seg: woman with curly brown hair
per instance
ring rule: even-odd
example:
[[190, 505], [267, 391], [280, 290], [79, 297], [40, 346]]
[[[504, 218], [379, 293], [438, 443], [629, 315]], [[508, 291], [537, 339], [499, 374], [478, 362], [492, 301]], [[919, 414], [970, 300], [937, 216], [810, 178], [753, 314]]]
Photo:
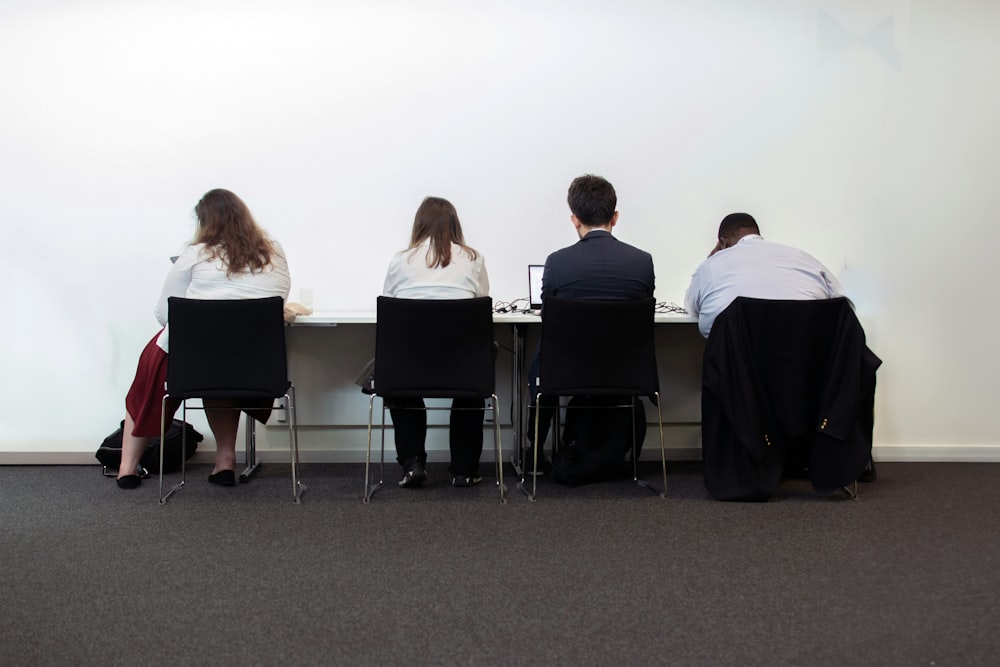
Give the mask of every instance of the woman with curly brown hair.
[[[174, 296], [198, 299], [246, 299], [279, 296], [287, 300], [290, 278], [283, 249], [258, 226], [246, 204], [231, 191], [215, 188], [204, 195], [194, 209], [199, 224], [194, 240], [175, 260], [165, 280], [155, 312], [156, 317], [162, 328], [147, 344], [140, 357], [136, 376], [126, 397], [126, 411], [123, 432], [122, 458], [117, 481], [120, 488], [131, 489], [139, 486], [140, 478], [136, 473], [140, 458], [152, 438], [159, 436], [161, 418], [170, 419], [180, 403], [170, 401], [166, 407], [169, 414], [162, 415], [162, 400], [164, 395], [169, 344], [169, 324], [167, 320], [167, 299]], [[209, 479], [211, 483], [227, 486], [235, 485], [235, 458], [236, 438], [240, 412], [222, 408], [223, 403], [205, 400], [206, 416], [216, 440], [215, 465]]]

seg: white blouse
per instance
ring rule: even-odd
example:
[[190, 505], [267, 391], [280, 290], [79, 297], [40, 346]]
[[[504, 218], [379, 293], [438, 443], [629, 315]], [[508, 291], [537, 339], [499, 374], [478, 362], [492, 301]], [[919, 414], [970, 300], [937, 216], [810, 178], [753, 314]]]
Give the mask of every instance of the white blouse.
[[284, 252], [278, 243], [272, 241], [275, 251], [272, 255], [270, 267], [261, 272], [253, 273], [249, 271], [227, 276], [225, 262], [219, 259], [211, 259], [205, 245], [199, 244], [188, 246], [177, 258], [166, 277], [155, 312], [156, 320], [165, 328], [156, 342], [164, 351], [168, 351], [167, 299], [173, 296], [197, 299], [244, 299], [280, 296], [287, 301], [291, 280]]
[[384, 284], [383, 295], [397, 298], [420, 299], [455, 299], [489, 296], [489, 282], [483, 255], [479, 253], [476, 259], [471, 259], [465, 250], [456, 244], [452, 244], [451, 261], [447, 267], [427, 267], [427, 256], [430, 249], [430, 240], [417, 247], [402, 251], [394, 255], [389, 265]]

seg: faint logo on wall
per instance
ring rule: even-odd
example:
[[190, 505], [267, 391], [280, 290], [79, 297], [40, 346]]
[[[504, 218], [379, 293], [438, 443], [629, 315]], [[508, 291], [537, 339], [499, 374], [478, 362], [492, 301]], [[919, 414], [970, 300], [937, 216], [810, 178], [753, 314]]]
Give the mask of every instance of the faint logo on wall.
[[896, 48], [898, 29], [892, 14], [886, 17], [867, 30], [859, 32], [846, 25], [823, 9], [818, 8], [818, 40], [820, 52], [829, 58], [859, 46], [866, 48], [877, 55], [887, 64], [898, 70], [902, 67], [902, 52]]

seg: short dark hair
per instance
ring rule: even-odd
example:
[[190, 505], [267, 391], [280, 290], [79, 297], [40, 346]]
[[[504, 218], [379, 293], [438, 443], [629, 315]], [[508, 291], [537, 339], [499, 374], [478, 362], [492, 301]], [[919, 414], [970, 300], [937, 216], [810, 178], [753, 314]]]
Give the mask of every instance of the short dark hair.
[[569, 187], [567, 199], [571, 211], [581, 223], [588, 227], [603, 226], [611, 222], [616, 210], [617, 198], [615, 190], [611, 183], [599, 176], [587, 174], [574, 179]]
[[720, 224], [718, 234], [718, 239], [740, 237], [750, 233], [759, 234], [759, 228], [755, 220], [750, 214], [741, 212], [732, 213], [724, 217]]

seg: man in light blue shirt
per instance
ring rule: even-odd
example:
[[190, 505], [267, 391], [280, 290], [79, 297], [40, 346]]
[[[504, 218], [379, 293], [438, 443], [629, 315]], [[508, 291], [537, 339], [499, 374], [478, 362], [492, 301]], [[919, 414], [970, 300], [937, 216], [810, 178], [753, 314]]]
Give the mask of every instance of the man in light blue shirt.
[[842, 297], [843, 291], [838, 280], [824, 265], [807, 253], [795, 248], [765, 241], [754, 218], [746, 213], [733, 213], [725, 217], [720, 224], [717, 245], [695, 271], [685, 296], [685, 307], [689, 314], [698, 317], [700, 334], [708, 338], [715, 318], [739, 296], [766, 299], [810, 300]]

